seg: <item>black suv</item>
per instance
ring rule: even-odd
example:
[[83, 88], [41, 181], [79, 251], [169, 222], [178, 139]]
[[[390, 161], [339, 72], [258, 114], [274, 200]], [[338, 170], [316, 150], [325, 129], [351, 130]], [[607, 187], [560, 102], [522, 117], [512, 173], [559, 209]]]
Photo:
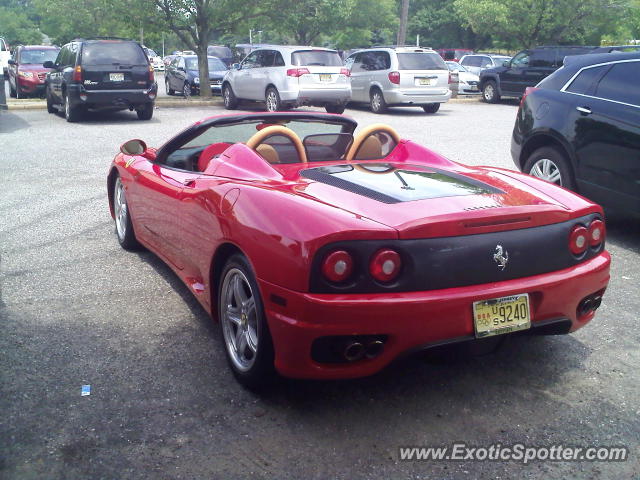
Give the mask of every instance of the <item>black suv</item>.
[[640, 77], [640, 52], [630, 53], [612, 53], [584, 55], [567, 59], [564, 66], [535, 87], [527, 89], [520, 106], [512, 135], [511, 152], [514, 162], [522, 171], [574, 190], [607, 207], [634, 215], [640, 215], [640, 89], [637, 82]]
[[85, 110], [136, 110], [139, 119], [148, 120], [152, 118], [157, 89], [153, 69], [140, 44], [134, 41], [122, 39], [77, 39], [63, 46], [54, 62], [45, 62], [44, 67], [53, 69], [46, 77], [46, 90], [47, 108], [50, 114], [59, 106], [68, 122], [77, 121]]
[[594, 50], [594, 46], [542, 46], [519, 52], [510, 60], [505, 62], [503, 66], [487, 69], [480, 72], [479, 87], [486, 102], [495, 103], [499, 101], [501, 97], [522, 97], [526, 88], [535, 85], [562, 66], [564, 57], [584, 54]]

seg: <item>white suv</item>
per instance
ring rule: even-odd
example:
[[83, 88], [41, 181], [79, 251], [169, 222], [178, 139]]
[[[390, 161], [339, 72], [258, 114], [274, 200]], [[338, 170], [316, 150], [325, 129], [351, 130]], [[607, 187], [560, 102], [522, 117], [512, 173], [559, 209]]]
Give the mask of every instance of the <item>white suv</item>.
[[432, 49], [419, 47], [378, 47], [358, 51], [346, 58], [345, 65], [350, 71], [353, 102], [369, 103], [373, 113], [384, 113], [389, 106], [421, 106], [427, 114], [437, 112], [441, 103], [447, 102], [451, 96], [449, 70], [441, 56]]
[[235, 109], [240, 100], [264, 101], [268, 111], [278, 111], [289, 106], [309, 105], [322, 106], [330, 113], [342, 113], [351, 97], [351, 90], [348, 70], [343, 67], [338, 51], [314, 47], [294, 46], [264, 46], [253, 51], [239, 64], [234, 64], [224, 77], [222, 87], [222, 95], [226, 109]]
[[8, 66], [8, 62], [11, 56], [8, 46], [4, 38], [0, 37], [0, 74], [7, 75]]

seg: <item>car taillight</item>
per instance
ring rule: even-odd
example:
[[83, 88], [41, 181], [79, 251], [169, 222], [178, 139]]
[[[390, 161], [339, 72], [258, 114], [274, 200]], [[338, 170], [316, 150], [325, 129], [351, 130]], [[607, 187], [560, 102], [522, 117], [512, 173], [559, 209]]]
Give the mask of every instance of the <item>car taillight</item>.
[[350, 70], [346, 68], [341, 68], [340, 73], [340, 74], [344, 75], [348, 77], [350, 76]]
[[371, 276], [376, 280], [382, 283], [388, 283], [394, 280], [400, 272], [402, 265], [401, 257], [396, 251], [388, 249], [383, 249], [376, 252], [372, 257], [370, 261], [369, 268]]
[[521, 99], [520, 103], [520, 107], [522, 107], [527, 96], [529, 94], [539, 89], [535, 87], [527, 87], [525, 90], [524, 94]]
[[294, 77], [299, 77], [306, 74], [308, 74], [311, 72], [306, 68], [296, 68], [292, 69], [288, 69], [287, 72], [287, 76]]
[[149, 82], [152, 83], [154, 82], [154, 70], [153, 66], [150, 65], [149, 68]]
[[400, 85], [400, 72], [396, 71], [395, 71], [388, 73], [388, 77], [391, 83]]
[[600, 245], [604, 241], [605, 233], [605, 225], [603, 221], [595, 219], [589, 226], [588, 232], [589, 236], [589, 242], [592, 247], [596, 247]]
[[576, 225], [572, 230], [569, 237], [569, 249], [574, 255], [579, 256], [583, 254], [586, 250], [589, 245], [590, 241], [589, 232], [584, 226], [580, 225]]
[[343, 282], [349, 278], [353, 270], [353, 260], [350, 254], [343, 250], [337, 250], [326, 256], [322, 264], [322, 272], [325, 277], [332, 282], [339, 283]]
[[78, 66], [75, 67], [73, 74], [72, 81], [78, 83], [82, 83], [83, 79], [83, 74], [82, 67], [78, 65]]

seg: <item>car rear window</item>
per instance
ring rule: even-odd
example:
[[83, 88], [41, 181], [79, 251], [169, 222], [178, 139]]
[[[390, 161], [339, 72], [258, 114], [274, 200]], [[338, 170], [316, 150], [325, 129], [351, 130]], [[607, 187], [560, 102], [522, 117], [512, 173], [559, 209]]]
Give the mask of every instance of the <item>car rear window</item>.
[[338, 53], [334, 51], [309, 50], [307, 51], [297, 51], [292, 53], [292, 64], [296, 66], [342, 66], [342, 61]]
[[220, 46], [209, 46], [207, 49], [207, 54], [213, 56], [221, 58], [231, 58], [233, 55], [230, 49], [231, 48]]
[[[208, 68], [210, 72], [223, 70], [227, 70], [226, 66], [219, 58], [215, 57], [209, 57], [208, 60]], [[198, 70], [199, 68], [198, 62], [198, 58], [186, 58], [186, 70]]]
[[130, 65], [144, 65], [148, 63], [147, 59], [142, 49], [138, 44], [130, 42], [100, 42], [98, 43], [91, 43], [85, 44], [82, 53], [82, 64], [87, 65], [109, 65], [113, 64]]
[[435, 53], [397, 53], [399, 70], [446, 70], [448, 69], [442, 57]]

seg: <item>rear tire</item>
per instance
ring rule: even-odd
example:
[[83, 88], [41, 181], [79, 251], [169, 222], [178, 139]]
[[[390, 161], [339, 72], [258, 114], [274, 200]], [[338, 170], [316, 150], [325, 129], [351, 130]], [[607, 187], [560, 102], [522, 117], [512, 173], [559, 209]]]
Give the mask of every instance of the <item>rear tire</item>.
[[50, 90], [47, 86], [45, 92], [46, 98], [47, 111], [50, 115], [56, 112], [56, 109], [53, 103], [53, 101]]
[[432, 104], [427, 104], [422, 107], [425, 112], [429, 114], [433, 114], [439, 111], [440, 105], [440, 103], [430, 103]]
[[186, 99], [190, 98], [191, 94], [191, 88], [187, 81], [186, 83], [185, 81], [182, 92], [185, 99]]
[[575, 182], [570, 165], [566, 157], [561, 151], [554, 147], [550, 146], [546, 146], [537, 149], [528, 156], [523, 168], [523, 172], [556, 184], [568, 189], [576, 191]]
[[76, 122], [80, 119], [81, 115], [81, 110], [77, 107], [71, 107], [67, 94], [65, 93], [63, 97], [64, 115], [67, 122]]
[[489, 103], [496, 103], [500, 100], [500, 96], [497, 89], [497, 85], [495, 81], [491, 80], [487, 82], [483, 87], [482, 92], [483, 100]]
[[325, 110], [329, 113], [338, 114], [342, 114], [345, 110], [345, 105], [339, 104], [334, 104], [330, 105], [325, 105]]
[[271, 87], [267, 89], [265, 96], [266, 110], [270, 112], [276, 112], [282, 110], [282, 103], [278, 92], [275, 88]]
[[384, 98], [382, 91], [376, 88], [370, 93], [370, 108], [372, 112], [378, 114], [382, 114], [387, 111], [388, 107]]
[[153, 103], [147, 103], [143, 108], [137, 109], [136, 110], [137, 115], [139, 120], [149, 120], [151, 119], [153, 115], [154, 105]]
[[238, 100], [235, 95], [230, 85], [226, 83], [223, 87], [222, 93], [225, 109], [230, 110], [235, 110], [238, 104]]

